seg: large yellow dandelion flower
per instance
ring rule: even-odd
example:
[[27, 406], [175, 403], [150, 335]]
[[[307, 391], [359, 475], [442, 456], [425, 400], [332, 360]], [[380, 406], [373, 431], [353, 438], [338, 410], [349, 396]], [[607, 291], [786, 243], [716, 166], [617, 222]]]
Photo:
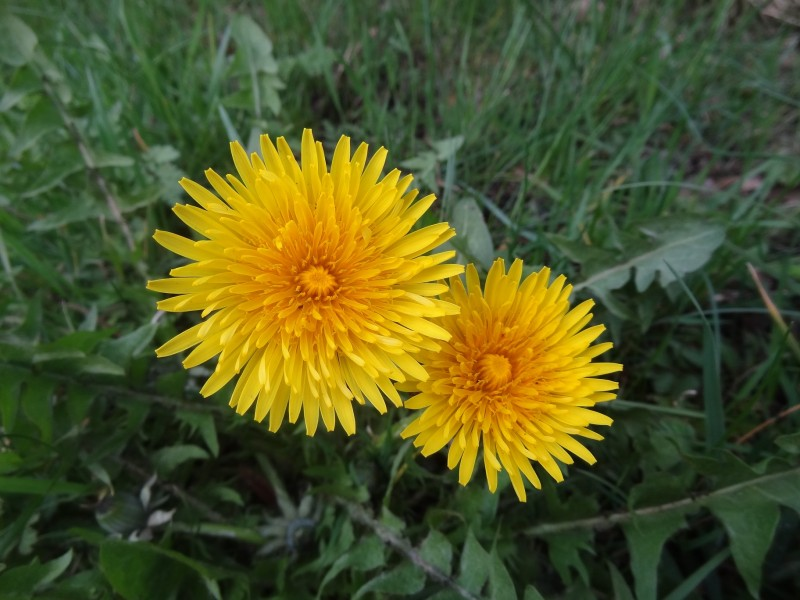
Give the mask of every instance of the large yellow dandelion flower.
[[612, 348], [612, 343], [591, 344], [604, 330], [602, 324], [583, 330], [592, 317], [590, 299], [570, 310], [568, 301], [572, 288], [562, 275], [549, 284], [550, 270], [545, 268], [521, 281], [523, 261], [515, 260], [507, 275], [503, 261], [499, 259], [491, 266], [483, 294], [477, 272], [471, 264], [466, 268], [467, 289], [456, 276], [444, 298], [453, 301], [462, 309], [459, 316], [448, 316], [436, 321], [453, 336], [436, 352], [424, 352], [420, 358], [430, 377], [415, 386], [419, 393], [404, 403], [407, 408], [422, 410], [401, 434], [405, 437], [415, 436], [414, 443], [426, 457], [450, 443], [447, 464], [451, 470], [459, 464], [459, 482], [463, 485], [470, 481], [480, 446], [490, 491], [496, 491], [498, 473], [505, 469], [520, 500], [525, 502], [526, 494], [521, 473], [538, 489], [541, 485], [530, 461], [537, 462], [558, 482], [564, 478], [556, 459], [570, 465], [574, 461], [568, 451], [591, 464], [596, 459], [574, 436], [601, 439], [588, 425], [611, 425], [611, 418], [588, 409], [597, 403], [614, 399], [617, 383], [596, 377], [621, 370], [622, 364], [591, 362], [593, 358]]
[[437, 281], [464, 271], [460, 265], [444, 264], [454, 252], [424, 255], [455, 234], [447, 223], [439, 223], [408, 233], [436, 198], [430, 195], [414, 203], [418, 191], [408, 189], [413, 178], [394, 170], [381, 179], [387, 151], [381, 147], [367, 163], [368, 147], [362, 143], [351, 157], [349, 137], [339, 139], [329, 172], [322, 146], [307, 129], [303, 134], [300, 166], [283, 137], [274, 145], [267, 135], [260, 138], [263, 158], [254, 152], [249, 158], [238, 142], [230, 146], [239, 178], [206, 171], [206, 176], [217, 195], [186, 178], [180, 184], [199, 206], [175, 205], [174, 212], [184, 223], [206, 238], [197, 242], [170, 232], [156, 231], [154, 238], [164, 247], [195, 262], [171, 270], [171, 278], [148, 282], [148, 289], [176, 295], [157, 304], [164, 311], [201, 311], [202, 321], [157, 349], [158, 356], [172, 355], [194, 347], [183, 363], [188, 369], [218, 356], [215, 370], [200, 391], [208, 397], [239, 375], [229, 403], [242, 415], [255, 403], [255, 420], [262, 421], [269, 414], [269, 429], [276, 432], [288, 411], [289, 422], [296, 422], [302, 409], [307, 434], [314, 435], [321, 415], [325, 427], [332, 431], [338, 418], [348, 435], [356, 431], [352, 400], [364, 404], [366, 399], [382, 413], [387, 409], [384, 396], [398, 407], [402, 402], [392, 382], [403, 382], [407, 376], [424, 380], [428, 375], [415, 356], [421, 351], [435, 351], [450, 334], [428, 319], [458, 312], [456, 306], [437, 297], [447, 287]]

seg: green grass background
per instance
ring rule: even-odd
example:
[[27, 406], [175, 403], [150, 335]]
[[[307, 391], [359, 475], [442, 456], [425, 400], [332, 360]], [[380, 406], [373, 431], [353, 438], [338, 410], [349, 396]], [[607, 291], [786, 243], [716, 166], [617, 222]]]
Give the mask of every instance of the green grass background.
[[[788, 12], [769, 18], [745, 1], [387, 2], [64, 1], [7, 2], [0, 7], [0, 561], [0, 598], [525, 598], [796, 598], [800, 590], [800, 454], [797, 329], [800, 270], [800, 33]], [[330, 150], [341, 133], [390, 150], [389, 163], [415, 174], [419, 186], [440, 196], [430, 218], [455, 224], [459, 257], [486, 268], [494, 256], [521, 257], [531, 269], [546, 264], [576, 283], [575, 300], [592, 297], [616, 347], [607, 359], [624, 363], [620, 398], [605, 409], [615, 420], [604, 442], [590, 443], [598, 464], [570, 466], [564, 484], [548, 482], [520, 505], [504, 479], [497, 495], [488, 494], [481, 472], [463, 489], [440, 455], [424, 461], [399, 435], [408, 413], [359, 410], [357, 435], [324, 434], [308, 439], [299, 424], [275, 433], [227, 409], [225, 391], [205, 401], [197, 392], [209, 369], [182, 370], [178, 357], [156, 361], [152, 349], [194, 321], [195, 316], [158, 315], [145, 283], [181, 262], [150, 240], [155, 227], [185, 232], [168, 208], [187, 199], [176, 184], [181, 175], [201, 181], [203, 168], [232, 171], [228, 140], [252, 146], [258, 134], [284, 135], [297, 149], [302, 127], [311, 127]]]

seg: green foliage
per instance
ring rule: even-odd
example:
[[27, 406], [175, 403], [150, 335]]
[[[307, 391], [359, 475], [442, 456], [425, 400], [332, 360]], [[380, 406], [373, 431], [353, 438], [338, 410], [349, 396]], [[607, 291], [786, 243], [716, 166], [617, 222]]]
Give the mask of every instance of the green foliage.
[[490, 232], [478, 203], [473, 198], [464, 198], [456, 203], [452, 210], [451, 223], [458, 233], [456, 239], [452, 244], [461, 250], [461, 255], [457, 260], [465, 264], [472, 262], [488, 270], [495, 258], [494, 246]]
[[[356, 3], [171, 3], [160, 0], [108, 3], [11, 2], [0, 8], [0, 482], [0, 596], [11, 598], [472, 598], [795, 598], [800, 588], [800, 472], [797, 467], [800, 368], [785, 331], [774, 325], [746, 265], [752, 264], [795, 338], [800, 274], [798, 64], [794, 30], [746, 3], [441, 2], [386, 2], [367, 12]], [[207, 400], [197, 393], [209, 369], [182, 370], [178, 359], [156, 360], [152, 349], [194, 322], [192, 315], [159, 315], [143, 283], [181, 264], [149, 240], [155, 228], [184, 231], [167, 207], [186, 200], [176, 181], [185, 176], [201, 181], [203, 169], [232, 170], [227, 141], [238, 138], [251, 149], [259, 134], [285, 135], [294, 148], [308, 125], [330, 146], [343, 133], [390, 149], [389, 164], [414, 172], [416, 185], [440, 196], [430, 220], [447, 219], [460, 232], [452, 247], [485, 270], [496, 256], [551, 267], [574, 283], [574, 299], [596, 298], [595, 313], [615, 345], [607, 359], [624, 363], [620, 399], [606, 408], [615, 421], [602, 443], [588, 442], [597, 465], [569, 464], [564, 484], [548, 481], [519, 505], [502, 475], [496, 496], [487, 492], [481, 472], [463, 489], [438, 455], [424, 461], [399, 435], [407, 413], [358, 411], [358, 433], [307, 436], [288, 425], [277, 435], [227, 409], [227, 390]]]
[[35, 557], [31, 564], [12, 568], [0, 573], [0, 585], [7, 597], [14, 598], [31, 598], [36, 594], [40, 593], [50, 587], [53, 582], [66, 571], [73, 559], [73, 550], [68, 550], [63, 556], [41, 565]]
[[630, 564], [635, 580], [636, 597], [640, 599], [655, 599], [657, 595], [657, 575], [661, 555], [664, 544], [677, 531], [686, 524], [683, 515], [678, 511], [650, 517], [642, 521], [634, 519], [623, 528], [626, 536], [631, 557]]

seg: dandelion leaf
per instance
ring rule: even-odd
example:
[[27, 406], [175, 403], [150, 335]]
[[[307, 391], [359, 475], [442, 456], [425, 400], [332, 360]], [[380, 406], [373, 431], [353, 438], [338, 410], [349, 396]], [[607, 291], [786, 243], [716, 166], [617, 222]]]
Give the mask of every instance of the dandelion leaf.
[[773, 539], [780, 516], [780, 512], [776, 501], [763, 495], [758, 489], [744, 488], [734, 493], [711, 497], [705, 504], [722, 523], [728, 535], [735, 564], [746, 584], [749, 592], [755, 598], [759, 597], [764, 559]]
[[700, 221], [658, 220], [642, 224], [638, 227], [645, 239], [625, 249], [620, 259], [611, 263], [606, 260], [586, 265], [586, 269], [590, 274], [586, 280], [576, 285], [575, 290], [589, 288], [597, 294], [620, 288], [633, 277], [638, 291], [643, 293], [656, 279], [664, 289], [682, 276], [700, 269], [710, 260], [714, 252], [725, 240], [725, 229], [721, 225]]
[[679, 529], [684, 526], [684, 515], [680, 512], [671, 512], [662, 514], [651, 515], [644, 519], [637, 519], [625, 524], [624, 530], [629, 546], [631, 561], [631, 570], [634, 574], [636, 597], [640, 600], [656, 599], [657, 595], [657, 583], [658, 567], [663, 547], [666, 541]]

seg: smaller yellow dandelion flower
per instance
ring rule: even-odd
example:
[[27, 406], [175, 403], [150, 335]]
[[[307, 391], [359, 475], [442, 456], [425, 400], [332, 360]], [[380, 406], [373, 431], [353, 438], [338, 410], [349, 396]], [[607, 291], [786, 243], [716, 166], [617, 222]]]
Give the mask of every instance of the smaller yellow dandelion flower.
[[524, 263], [516, 259], [507, 274], [501, 258], [490, 267], [483, 293], [476, 269], [470, 264], [466, 270], [467, 288], [458, 276], [450, 279], [450, 291], [442, 297], [460, 306], [460, 315], [443, 317], [436, 322], [452, 336], [448, 342], [440, 342], [440, 352], [425, 351], [419, 358], [430, 377], [416, 384], [417, 394], [404, 403], [406, 407], [420, 412], [401, 434], [405, 438], [415, 436], [414, 443], [426, 457], [450, 444], [447, 463], [450, 470], [459, 465], [459, 481], [463, 486], [470, 480], [481, 445], [489, 490], [496, 492], [498, 472], [506, 469], [520, 502], [527, 498], [521, 473], [539, 490], [542, 485], [530, 462], [537, 462], [558, 482], [564, 478], [556, 459], [569, 465], [574, 462], [568, 451], [593, 465], [595, 456], [573, 436], [599, 440], [604, 438], [587, 427], [591, 425], [611, 425], [611, 418], [589, 409], [596, 404], [614, 399], [618, 383], [597, 377], [622, 370], [621, 364], [591, 361], [613, 347], [609, 342], [591, 345], [604, 330], [602, 324], [584, 329], [592, 317], [590, 299], [570, 310], [569, 299], [572, 288], [561, 275], [550, 284], [550, 269], [544, 268], [520, 282]]

